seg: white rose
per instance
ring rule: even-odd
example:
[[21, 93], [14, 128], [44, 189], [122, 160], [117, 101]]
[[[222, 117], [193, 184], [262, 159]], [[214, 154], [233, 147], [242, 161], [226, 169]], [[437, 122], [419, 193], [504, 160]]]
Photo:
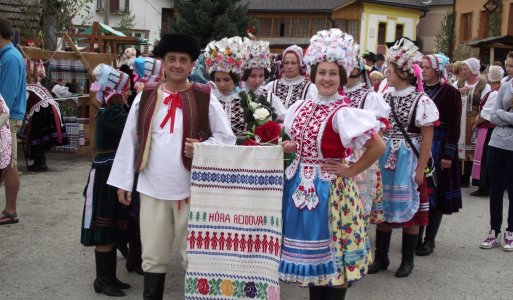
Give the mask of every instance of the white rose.
[[256, 120], [258, 121], [262, 121], [266, 120], [269, 116], [270, 115], [269, 111], [265, 108], [259, 108], [255, 110], [253, 115]]

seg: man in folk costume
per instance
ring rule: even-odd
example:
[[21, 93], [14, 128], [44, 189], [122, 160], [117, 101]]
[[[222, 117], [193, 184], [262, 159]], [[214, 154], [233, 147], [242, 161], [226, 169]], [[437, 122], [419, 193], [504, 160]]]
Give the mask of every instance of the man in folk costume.
[[465, 122], [465, 126], [461, 126], [466, 129], [462, 134], [464, 136], [460, 138], [460, 148], [463, 143], [464, 148], [459, 150], [459, 152], [464, 152], [464, 156], [460, 155], [460, 159], [464, 160], [462, 180], [461, 187], [470, 187], [470, 178], [474, 153], [473, 147], [471, 147], [472, 129], [474, 121], [479, 112], [479, 104], [486, 94], [491, 91], [490, 85], [486, 83], [486, 80], [480, 78], [480, 63], [478, 59], [474, 58], [470, 58], [463, 61], [463, 64], [460, 73], [461, 78], [452, 85], [459, 90], [462, 96], [463, 104], [462, 111], [462, 115], [467, 117], [462, 117], [462, 122]]
[[235, 137], [225, 114], [218, 100], [212, 95], [208, 86], [189, 82], [187, 79], [200, 52], [199, 42], [192, 36], [176, 34], [164, 34], [156, 50], [156, 54], [162, 58], [166, 81], [154, 88], [147, 86], [145, 90], [137, 96], [130, 111], [108, 182], [118, 188], [119, 201], [126, 205], [130, 204], [134, 173], [139, 171], [139, 176], [136, 190], [140, 193], [140, 218], [143, 267], [144, 273], [144, 299], [162, 299], [164, 290], [165, 274], [171, 259], [171, 245], [175, 237], [182, 259], [182, 267], [187, 266], [186, 249], [187, 219], [189, 211], [188, 199], [190, 195], [190, 171], [194, 149], [194, 144], [200, 142], [212, 144], [235, 144]]
[[435, 247], [435, 240], [442, 218], [443, 214], [450, 214], [458, 212], [462, 207], [462, 200], [460, 182], [460, 166], [458, 156], [457, 145], [460, 134], [461, 109], [462, 104], [459, 92], [447, 82], [447, 73], [444, 66], [449, 62], [449, 58], [442, 54], [424, 55], [422, 63], [424, 90], [436, 105], [439, 112], [440, 125], [435, 128], [431, 151], [436, 165], [437, 186], [430, 196], [429, 213], [429, 225], [426, 227], [424, 241], [422, 242], [424, 227], [420, 228], [416, 254], [420, 256], [430, 255]]

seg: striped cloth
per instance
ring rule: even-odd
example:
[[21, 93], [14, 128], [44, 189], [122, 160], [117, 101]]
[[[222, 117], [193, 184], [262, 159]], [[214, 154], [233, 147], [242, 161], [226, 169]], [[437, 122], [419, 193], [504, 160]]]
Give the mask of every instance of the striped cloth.
[[79, 81], [83, 81], [88, 79], [88, 75], [87, 71], [83, 65], [80, 60], [51, 59], [50, 62], [50, 69], [51, 75], [53, 79], [62, 79], [67, 82], [72, 82], [73, 79]]
[[278, 267], [280, 259], [281, 235], [282, 221], [281, 216], [283, 185], [283, 155], [282, 146], [250, 147], [196, 144], [191, 173], [191, 202], [188, 227], [187, 248], [188, 265], [185, 281], [185, 299], [280, 299]]
[[66, 132], [68, 136], [68, 141], [69, 143], [65, 145], [57, 146], [52, 147], [51, 152], [77, 152], [79, 147], [85, 145], [85, 140], [84, 125], [89, 123], [89, 118], [67, 117], [63, 117], [64, 127], [66, 128]]

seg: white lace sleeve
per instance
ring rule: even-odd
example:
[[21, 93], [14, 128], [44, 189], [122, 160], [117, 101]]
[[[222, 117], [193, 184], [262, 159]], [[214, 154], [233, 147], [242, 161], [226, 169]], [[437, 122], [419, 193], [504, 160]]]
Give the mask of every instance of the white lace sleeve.
[[391, 107], [385, 101], [383, 97], [379, 94], [375, 92], [369, 92], [365, 101], [364, 107], [363, 108], [364, 110], [372, 112], [375, 116], [380, 122], [381, 129], [387, 128], [387, 123], [385, 123], [385, 120], [388, 120], [391, 111]]
[[430, 126], [439, 120], [439, 112], [435, 104], [428, 96], [424, 94], [418, 101], [415, 119], [415, 124], [417, 127]]
[[335, 131], [338, 132], [344, 147], [358, 149], [362, 147], [368, 139], [372, 138], [380, 129], [380, 122], [378, 121], [373, 113], [361, 109], [346, 107], [342, 107], [336, 114], [333, 119], [333, 126]]

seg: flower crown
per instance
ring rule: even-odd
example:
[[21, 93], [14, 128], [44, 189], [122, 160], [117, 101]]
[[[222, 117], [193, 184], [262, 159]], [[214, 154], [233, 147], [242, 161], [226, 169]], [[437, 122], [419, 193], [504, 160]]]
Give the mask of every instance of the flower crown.
[[269, 69], [271, 64], [270, 60], [270, 56], [269, 41], [255, 41], [245, 38], [243, 47], [241, 55], [243, 62], [242, 69], [246, 70], [251, 69]]
[[333, 29], [320, 31], [310, 39], [310, 45], [307, 50], [304, 59], [305, 63], [310, 66], [326, 61], [336, 63], [344, 68], [347, 74], [351, 72], [355, 64], [354, 62], [355, 58], [355, 43], [352, 36], [336, 28], [331, 28]]
[[387, 57], [388, 66], [391, 62], [392, 63], [396, 64], [399, 69], [405, 72], [409, 72], [411, 75], [414, 72], [413, 67], [414, 64], [420, 64], [423, 56], [421, 52], [417, 51], [420, 49], [412, 43], [414, 42], [404, 38], [402, 38], [393, 45], [389, 50]]
[[214, 72], [221, 72], [232, 73], [238, 75], [240, 75], [242, 71], [242, 55], [241, 51], [243, 46], [242, 39], [238, 37], [227, 38], [217, 41], [213, 41], [208, 44], [205, 49], [205, 64], [207, 68], [207, 73], [212, 74]]

